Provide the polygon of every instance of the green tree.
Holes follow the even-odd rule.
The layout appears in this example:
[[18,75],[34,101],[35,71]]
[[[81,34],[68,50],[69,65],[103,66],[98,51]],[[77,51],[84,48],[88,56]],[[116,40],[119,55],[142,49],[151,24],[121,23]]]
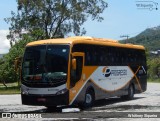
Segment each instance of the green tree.
[[0,81],[4,84],[2,85],[6,86],[6,83],[11,82],[9,83],[14,82],[15,82],[19,80],[19,72],[18,74],[15,70],[15,68],[14,61],[15,63],[15,58],[19,57],[20,59],[23,56],[24,50],[27,43],[32,41],[33,39],[26,35],[23,35],[23,41],[21,40],[18,41],[13,45],[9,51],[9,53],[5,55],[4,56],[1,60],[0,58]]
[[151,79],[152,78],[156,78],[154,77],[158,78],[156,77],[160,78],[160,57],[154,57],[156,58],[148,59],[148,63],[147,61],[148,65],[148,73]]
[[17,8],[18,10],[17,14],[12,11],[11,13],[12,17],[8,18],[5,19],[6,22],[10,23],[11,27],[9,28],[10,32],[8,36],[8,39],[10,39],[11,45],[17,40],[21,38],[24,33],[26,34],[26,33],[30,36],[35,40],[44,39],[55,38],[60,37],[64,37],[70,33],[74,33],[76,35],[84,35],[86,32],[82,25],[86,22],[89,17],[93,20],[97,20],[100,22],[104,19],[100,15],[105,9],[107,7],[107,3],[103,0],[17,0],[18,7]]
[[32,41],[34,40],[54,38],[60,37],[64,37],[71,33],[73,33],[76,35],[82,35],[86,33],[85,29],[81,26],[88,20],[86,19],[90,18],[93,20],[98,20],[96,21],[100,22],[104,19],[100,15],[105,9],[107,7],[107,3],[103,0],[17,0],[18,7],[17,8],[17,13],[11,12],[11,16],[10,18],[6,18],[5,21],[10,24],[8,39],[10,39],[11,48],[9,51],[9,53],[4,56],[3,59],[0,59],[0,80],[5,83],[8,82],[13,82],[18,81],[18,77],[19,77],[18,73],[16,73],[14,65],[15,58],[24,56],[23,55],[24,49],[27,43]]

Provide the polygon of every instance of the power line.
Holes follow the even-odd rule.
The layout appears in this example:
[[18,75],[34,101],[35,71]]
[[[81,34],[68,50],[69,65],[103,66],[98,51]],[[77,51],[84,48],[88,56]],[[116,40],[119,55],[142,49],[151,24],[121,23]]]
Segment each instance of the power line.
[[126,37],[128,40],[129,36],[130,35],[123,35],[119,36],[122,38]]
[[128,43],[129,35],[121,35],[120,38],[126,38],[126,43]]

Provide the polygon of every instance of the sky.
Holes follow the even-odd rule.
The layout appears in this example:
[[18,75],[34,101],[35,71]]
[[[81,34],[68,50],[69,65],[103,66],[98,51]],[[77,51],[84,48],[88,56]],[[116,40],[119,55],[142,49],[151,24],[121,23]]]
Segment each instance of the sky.
[[[89,36],[101,38],[109,38],[117,40],[126,39],[120,36],[127,35],[130,37],[136,36],[138,34],[148,28],[155,27],[160,25],[160,0],[105,0],[108,4],[108,6],[101,16],[105,19],[101,22],[93,21],[90,18],[83,26],[87,30],[86,36]],[[17,12],[17,5],[16,0],[1,0],[0,7],[0,54],[3,54],[8,52],[10,47],[9,40],[6,39],[6,35],[8,34],[9,30],[8,30],[10,25],[5,22],[4,23],[4,18],[11,17],[11,11]],[[158,10],[155,9],[157,8]]]

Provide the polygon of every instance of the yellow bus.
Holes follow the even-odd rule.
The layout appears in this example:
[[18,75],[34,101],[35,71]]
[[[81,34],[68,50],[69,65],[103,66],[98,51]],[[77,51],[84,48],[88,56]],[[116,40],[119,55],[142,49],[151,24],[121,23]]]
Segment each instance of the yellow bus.
[[89,107],[93,106],[95,100],[107,98],[115,96],[130,100],[134,98],[134,94],[141,93],[146,91],[147,85],[147,74],[146,63],[145,48],[140,45],[126,44],[122,44],[114,40],[81,36],[75,36],[77,37],[72,37],[57,39],[53,39],[43,40],[32,42],[26,45],[25,51],[22,64],[21,81],[21,90],[22,104],[29,105],[39,105],[49,107],[54,107],[60,105],[77,105],[85,107]]

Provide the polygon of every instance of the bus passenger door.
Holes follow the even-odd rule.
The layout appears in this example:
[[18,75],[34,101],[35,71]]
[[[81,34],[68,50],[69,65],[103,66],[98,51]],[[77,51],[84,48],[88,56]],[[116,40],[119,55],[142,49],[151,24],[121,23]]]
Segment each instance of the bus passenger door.
[[76,52],[75,51],[72,55],[71,70],[71,80],[70,85],[71,87],[75,86],[76,83],[80,80],[81,80],[82,71],[84,63],[84,53]]
[[82,75],[84,63],[84,53],[79,52],[75,52],[72,54],[71,65],[71,72],[70,83],[69,98],[70,105],[71,104],[75,101],[78,94],[78,93],[83,85],[84,83],[83,78],[82,80]]

